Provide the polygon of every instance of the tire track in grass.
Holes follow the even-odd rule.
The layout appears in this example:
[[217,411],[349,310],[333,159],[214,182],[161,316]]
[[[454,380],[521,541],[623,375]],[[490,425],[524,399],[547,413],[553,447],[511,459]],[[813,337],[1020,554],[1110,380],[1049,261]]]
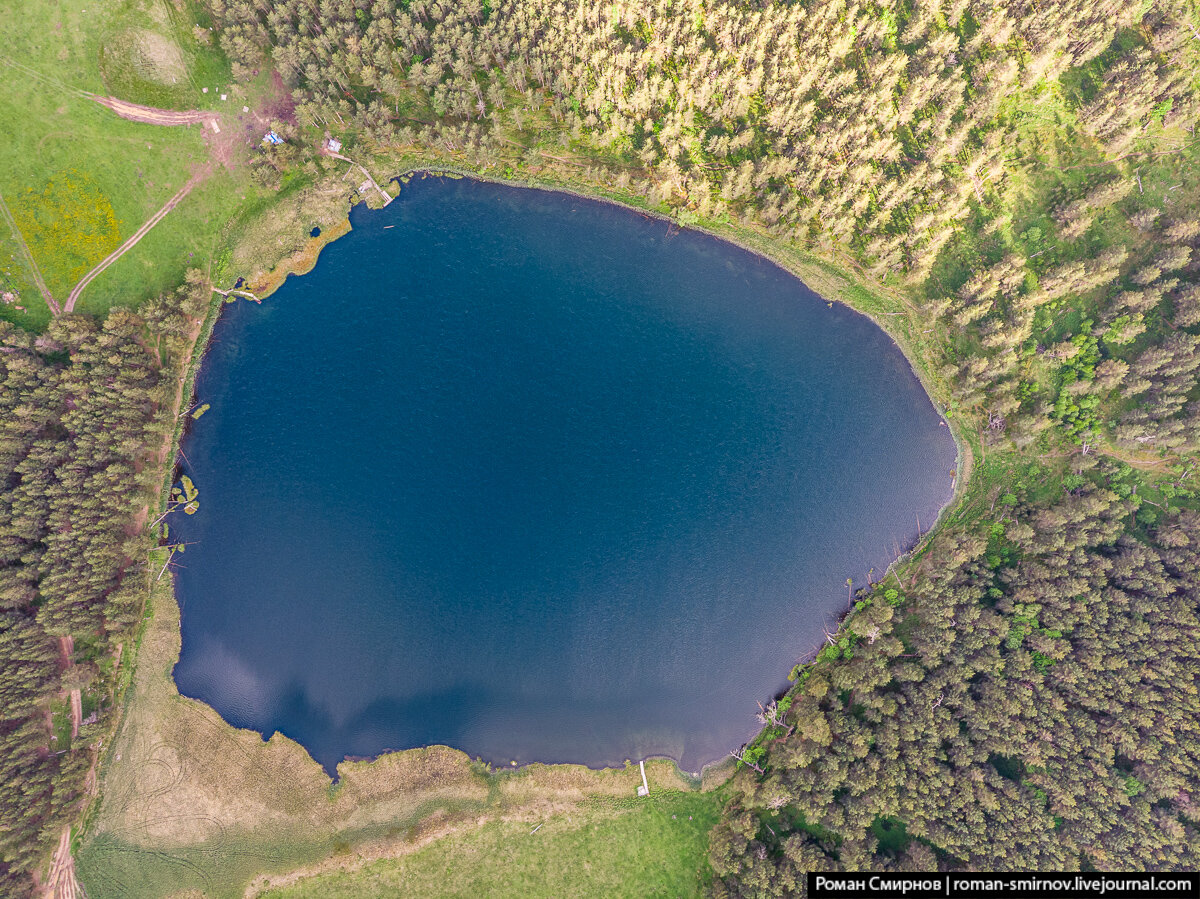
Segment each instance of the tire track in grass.
[[[187,125],[208,122],[215,132],[219,133],[217,122],[219,115],[211,111],[193,110],[183,111],[165,110],[120,100],[114,97],[103,97],[87,93],[89,98],[111,110],[120,117],[137,122],[165,126]],[[211,172],[211,163],[196,172],[180,190],[133,235],[112,253],[86,274],[72,290],[61,310],[67,313],[72,312],[81,293],[91,282],[135,245],[201,181]],[[57,303],[53,308],[58,315]]]
[[5,202],[1,193],[0,196],[0,213],[6,221],[18,246],[37,287],[54,316],[60,314],[61,310],[59,305],[49,290],[36,264],[15,220]]
[[97,277],[134,246],[211,172],[211,165],[206,165],[193,175],[183,187],[158,211],[119,247],[84,276],[71,292],[62,308],[64,313],[71,313],[84,289]]

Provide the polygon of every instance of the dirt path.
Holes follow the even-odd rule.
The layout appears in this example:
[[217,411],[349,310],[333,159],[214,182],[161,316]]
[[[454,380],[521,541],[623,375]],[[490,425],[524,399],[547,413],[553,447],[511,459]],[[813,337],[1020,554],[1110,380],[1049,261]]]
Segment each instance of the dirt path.
[[60,306],[50,292],[28,248],[13,216],[0,193],[0,213],[7,223],[31,273],[37,287],[54,316],[61,312]]
[[70,702],[72,729],[71,734],[72,740],[77,739],[82,721],[81,691],[78,687],[70,691]]
[[[1107,442],[1093,444],[1092,451],[1100,455],[1106,456],[1127,464],[1134,468],[1162,473],[1161,469],[1165,466],[1181,463],[1182,459],[1174,454],[1163,457],[1155,456],[1139,456],[1123,450]],[[1061,452],[1039,454],[1038,458],[1065,458],[1079,454],[1079,448],[1074,448],[1069,450]]]
[[74,650],[74,641],[72,635],[65,635],[58,638],[61,660],[62,665],[64,669],[71,667],[73,663],[72,658]]
[[135,245],[210,173],[212,166],[206,165],[195,173],[181,189],[133,235],[116,250],[85,275],[73,289],[67,299],[62,311],[68,313],[72,312],[81,293],[91,282]]
[[1179,463],[1181,459],[1175,455],[1169,455],[1165,457],[1145,456],[1139,456],[1107,443],[1098,448],[1103,454],[1114,458],[1135,468],[1146,470],[1160,469],[1166,466]]
[[180,111],[160,109],[128,102],[111,97],[92,96],[93,101],[109,108],[119,116],[126,119],[144,123],[169,126],[211,122],[216,122],[219,118],[219,114],[211,111],[195,110]]
[[45,893],[46,899],[86,899],[86,894],[76,878],[73,860],[70,850],[70,826],[63,829],[58,846],[53,857]]

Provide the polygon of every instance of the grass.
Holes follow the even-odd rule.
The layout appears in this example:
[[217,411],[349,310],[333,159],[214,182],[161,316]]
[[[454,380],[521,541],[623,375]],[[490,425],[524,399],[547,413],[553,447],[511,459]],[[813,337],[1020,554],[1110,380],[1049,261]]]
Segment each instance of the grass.
[[581,813],[555,815],[532,826],[528,821],[496,821],[469,832],[446,837],[412,854],[380,860],[320,875],[257,894],[266,899],[368,899],[398,896],[445,897],[478,896],[535,898],[569,896],[646,897],[698,897],[707,881],[707,834],[719,817],[719,805],[710,794],[673,794],[667,792],[620,809],[597,803],[586,805]]
[[[0,160],[0,190],[53,296],[62,303],[78,278],[142,225],[210,156],[200,125],[165,127],[128,122],[91,100],[86,93],[109,94],[99,63],[107,38],[139,20],[143,39],[152,34],[156,48],[175,47],[187,65],[212,77],[212,52],[188,48],[183,41],[200,46],[176,21],[191,15],[188,4],[182,12],[163,0],[66,0],[52,5],[33,0],[0,3],[0,33],[6,37],[0,50],[0,120],[5,122],[6,152]],[[83,293],[80,309],[101,313],[114,304],[133,305],[177,284],[188,266],[206,267],[222,225],[248,191],[245,174],[224,170],[205,181],[131,251]],[[9,226],[0,221],[0,288],[18,294],[17,302],[0,306],[0,316],[38,330],[51,318]],[[179,105],[198,107],[215,101],[190,85],[179,94]],[[137,94],[122,99],[155,99]]]
[[53,751],[59,751],[69,749],[71,745],[71,731],[72,727],[70,705],[68,700],[56,698],[50,702],[51,724],[52,733],[51,744]]
[[[228,249],[214,264],[213,279],[229,287],[240,277],[245,279],[247,288],[260,296],[270,293],[291,273],[301,274],[311,269],[321,248],[349,230],[348,214],[349,210],[348,184],[342,180],[345,163],[334,165],[316,177],[308,176],[292,178],[280,192],[253,205],[248,205],[227,225]],[[319,237],[310,237],[313,226],[320,228]]]
[[195,2],[184,3],[144,2],[140,0],[125,0],[117,5],[98,48],[98,65],[108,93],[136,103],[167,109],[189,109],[219,106],[221,89],[232,83],[230,66],[209,29],[209,15]]

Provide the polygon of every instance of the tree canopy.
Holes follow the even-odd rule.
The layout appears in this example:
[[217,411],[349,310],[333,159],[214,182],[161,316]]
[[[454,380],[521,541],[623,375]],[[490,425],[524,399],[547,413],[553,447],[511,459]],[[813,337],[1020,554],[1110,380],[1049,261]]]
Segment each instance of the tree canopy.
[[138,620],[148,587],[146,514],[161,488],[166,442],[174,430],[174,407],[181,353],[191,348],[186,317],[208,298],[206,292],[185,288],[175,295],[147,305],[138,313],[116,307],[103,322],[78,314],[55,319],[44,334],[32,335],[0,321],[0,582],[0,818],[0,892],[17,897],[29,890],[28,870],[39,863],[65,823],[76,817],[96,751],[97,724],[59,727],[54,719],[71,714],[55,698],[78,689],[96,706],[113,700],[112,655]]

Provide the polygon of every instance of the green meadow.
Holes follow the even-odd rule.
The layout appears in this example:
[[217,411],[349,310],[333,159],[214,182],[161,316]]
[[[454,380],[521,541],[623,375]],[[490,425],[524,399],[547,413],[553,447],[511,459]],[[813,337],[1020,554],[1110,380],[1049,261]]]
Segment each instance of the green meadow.
[[[116,94],[129,101],[192,108],[221,104],[217,91],[202,92],[201,79],[224,89],[228,73],[218,53],[203,45],[184,24],[197,16],[188,4],[181,11],[161,0],[68,0],[52,4],[31,0],[0,4],[0,121],[6,122],[5,152],[0,159],[0,194],[10,215],[0,217],[0,290],[17,298],[0,306],[0,316],[26,327],[43,328],[51,315],[12,227],[14,222],[47,288],[60,305],[81,277],[151,218],[197,169],[210,163],[209,137],[199,125],[164,127],[123,120],[88,96]],[[99,277],[81,296],[78,309],[98,313],[115,304],[131,305],[178,284],[187,267],[207,267],[224,222],[250,188],[243,173],[214,165],[211,174],[135,247]]]
[[569,896],[642,897],[700,897],[709,875],[706,856],[708,832],[720,816],[720,803],[712,793],[667,793],[618,806],[595,802],[574,813],[553,816],[540,825],[504,820],[447,836],[414,853],[374,861],[352,869],[330,872],[258,894],[273,899],[382,899],[393,896],[420,896],[432,899],[467,896],[511,897],[529,899]]

